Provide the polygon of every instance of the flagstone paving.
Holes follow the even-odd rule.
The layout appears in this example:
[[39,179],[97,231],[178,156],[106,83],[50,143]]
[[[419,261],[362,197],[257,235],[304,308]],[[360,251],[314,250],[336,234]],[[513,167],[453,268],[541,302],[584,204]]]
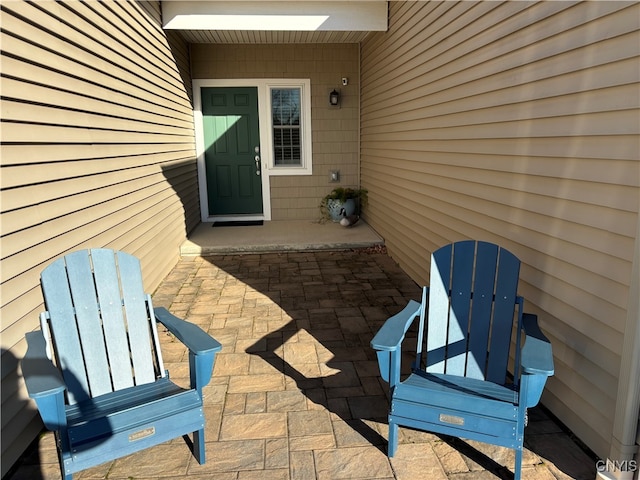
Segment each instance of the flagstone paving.
[[[511,450],[401,428],[400,445],[393,459],[386,457],[388,389],[379,377],[375,356],[368,343],[387,317],[399,311],[409,299],[419,299],[420,289],[386,254],[364,250],[335,252],[313,252],[183,257],[153,295],[155,306],[163,306],[205,329],[222,343],[210,384],[204,389],[207,463],[199,466],[182,438],[82,472],[75,479],[120,479],[297,480],[382,479],[477,480],[512,478],[514,454]],[[523,466],[523,478],[547,480],[570,479],[595,480],[595,459],[588,455],[556,421],[540,407],[531,410]],[[11,479],[60,479],[52,435],[47,432],[24,458]],[[188,384],[188,356],[184,347],[166,332],[161,332],[164,360],[175,382]]]

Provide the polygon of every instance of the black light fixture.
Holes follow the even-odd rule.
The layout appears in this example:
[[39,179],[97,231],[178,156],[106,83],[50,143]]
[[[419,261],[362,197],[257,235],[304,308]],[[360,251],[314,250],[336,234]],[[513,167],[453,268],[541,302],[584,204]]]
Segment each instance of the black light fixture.
[[339,103],[340,96],[339,92],[334,89],[330,94],[329,101],[330,101],[330,105],[335,106],[337,106]]

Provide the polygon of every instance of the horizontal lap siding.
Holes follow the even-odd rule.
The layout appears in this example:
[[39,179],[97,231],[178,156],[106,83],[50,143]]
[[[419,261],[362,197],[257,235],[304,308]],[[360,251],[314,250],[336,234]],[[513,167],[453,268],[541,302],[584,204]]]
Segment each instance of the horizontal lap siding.
[[188,45],[174,32],[166,34],[161,28],[159,3],[113,2],[2,2],[2,22],[1,183],[2,282],[0,286],[2,329],[2,475],[40,429],[16,368],[25,350],[24,333],[38,327],[37,314],[43,309],[38,274],[53,259],[78,248],[109,247],[133,253],[142,260],[146,289],[152,292],[176,262],[180,244],[200,220],[194,142]]
[[369,35],[361,47],[361,120],[362,184],[371,194],[366,220],[383,235],[390,253],[418,283],[427,283],[429,254],[443,244],[465,238],[485,239],[502,244],[523,259],[520,292],[527,299],[527,310],[537,313],[554,346],[556,372],[542,400],[604,459],[609,451],[638,215],[640,180],[637,136],[639,132],[638,47],[639,4],[612,2],[391,2],[389,32]]

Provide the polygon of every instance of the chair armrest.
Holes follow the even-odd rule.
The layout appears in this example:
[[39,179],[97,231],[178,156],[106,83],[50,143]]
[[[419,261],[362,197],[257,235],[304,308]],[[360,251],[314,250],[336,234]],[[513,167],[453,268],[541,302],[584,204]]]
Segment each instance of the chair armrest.
[[554,367],[552,349],[550,342],[541,331],[538,325],[537,316],[533,314],[523,313],[523,328],[526,336],[524,345],[522,351],[521,361],[522,371],[525,374],[550,376],[554,374]]
[[222,347],[220,343],[196,325],[188,322],[173,315],[162,307],[158,307],[153,309],[156,319],[163,325],[195,355],[200,355],[208,353],[215,353],[221,350]]
[[421,304],[412,299],[403,310],[386,320],[386,321],[371,341],[372,348],[376,350],[387,351],[391,351],[395,350],[400,346],[409,327],[415,318],[420,314],[421,308]]
[[62,375],[58,369],[46,355],[46,346],[44,338],[39,331],[30,332],[25,335],[28,347],[27,351],[21,363],[22,373],[27,389],[30,398],[38,398],[56,394],[64,391],[66,388]]
[[154,308],[154,313],[158,321],[162,324],[186,346],[189,350],[190,382],[191,388],[195,388],[202,396],[202,389],[209,383],[213,370],[216,354],[222,347],[220,343],[196,325],[183,320],[171,314],[163,307]]
[[391,388],[395,387],[400,379],[401,359],[401,344],[409,327],[413,321],[421,312],[422,305],[412,299],[403,310],[386,320],[371,342],[372,348],[377,351],[377,358],[381,376],[384,381],[389,382]]
[[45,339],[39,330],[25,334],[28,347],[24,357],[21,362],[22,375],[30,398],[34,399],[46,428],[50,430],[57,430],[66,424],[66,419],[64,401],[64,394],[66,387],[62,374],[47,356]]

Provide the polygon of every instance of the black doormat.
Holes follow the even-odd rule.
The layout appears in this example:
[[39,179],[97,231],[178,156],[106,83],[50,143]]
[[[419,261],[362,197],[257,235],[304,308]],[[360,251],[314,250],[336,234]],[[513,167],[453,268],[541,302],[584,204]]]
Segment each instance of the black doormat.
[[213,223],[212,227],[219,227],[240,226],[263,226],[263,220],[257,220],[255,221],[217,221]]

